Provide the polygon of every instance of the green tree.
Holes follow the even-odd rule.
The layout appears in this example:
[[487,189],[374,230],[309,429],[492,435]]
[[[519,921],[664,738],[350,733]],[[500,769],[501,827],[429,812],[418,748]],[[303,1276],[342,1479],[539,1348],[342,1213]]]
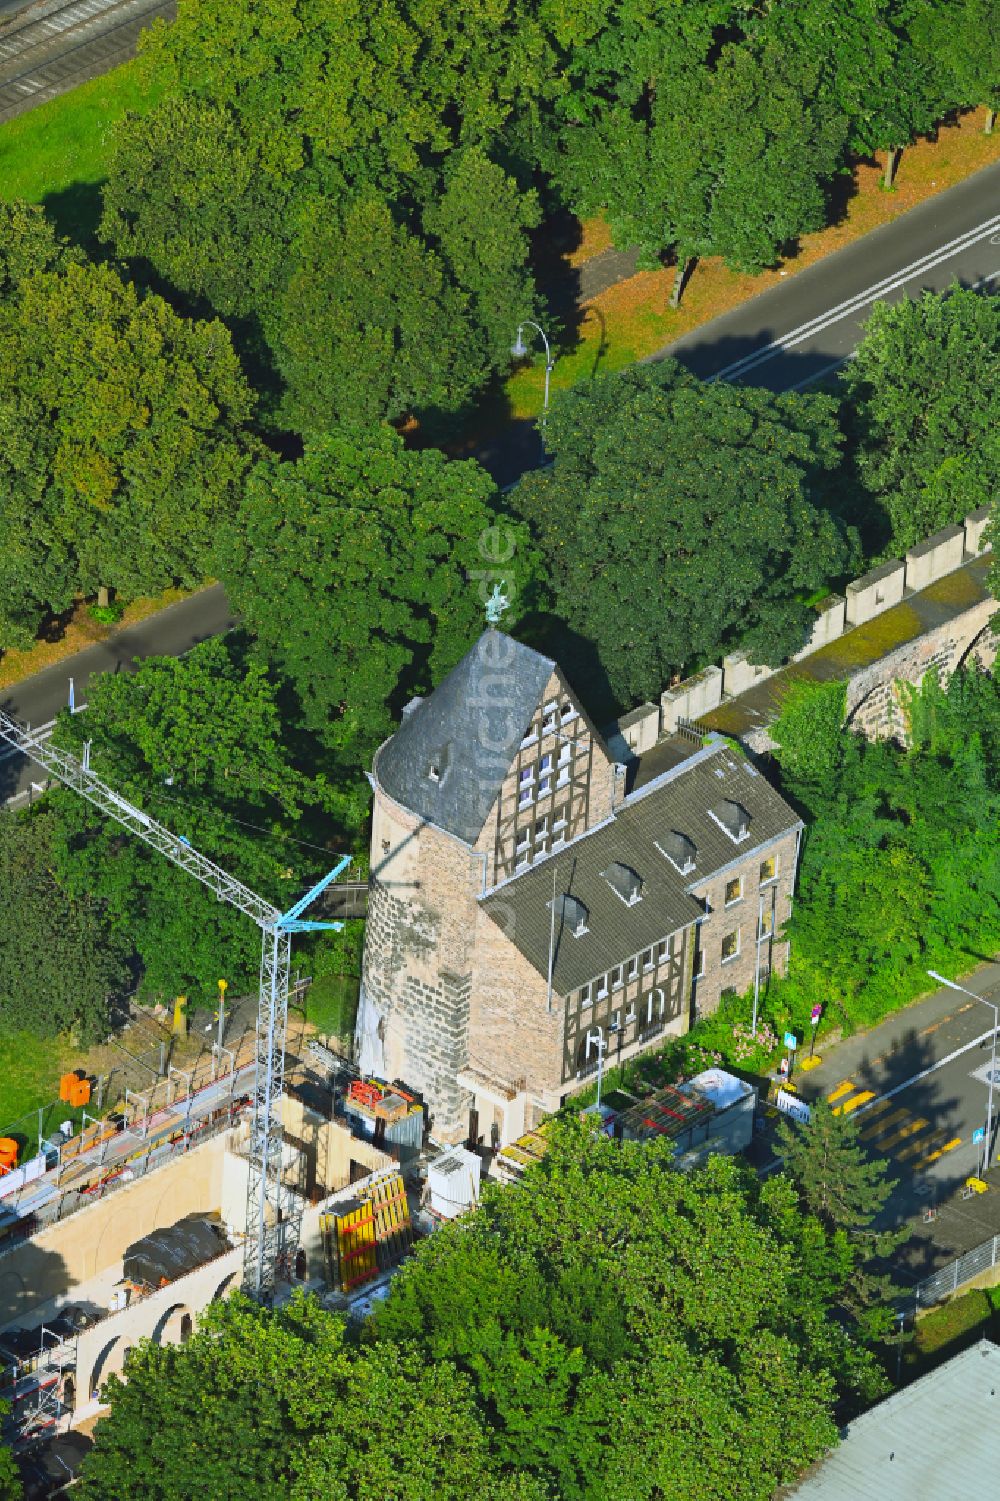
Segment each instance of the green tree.
[[[258,0],[239,11],[212,0],[151,35],[139,64],[163,98],[150,114],[119,125],[101,232],[122,257],[143,257],[179,290],[233,320],[234,333],[268,389],[265,416],[313,432],[333,418],[395,417],[415,407],[456,411],[491,374],[510,365],[510,324],[532,307],[526,232],[537,216],[535,201],[499,164],[502,127],[550,81],[542,39],[523,0],[475,0],[458,15],[424,4],[307,4],[305,0]],[[509,292],[504,340],[497,338],[494,301]],[[277,366],[291,387],[277,407],[271,388]]]
[[130,1354],[126,1383],[112,1376],[105,1390],[111,1409],[95,1434],[95,1444],[81,1466],[79,1492],[84,1501],[131,1501],[138,1491],[153,1501],[188,1501],[194,1493],[222,1498],[246,1493],[308,1501],[319,1496],[355,1501],[375,1495],[388,1501],[465,1501],[473,1495],[488,1501],[545,1501],[540,1491],[501,1480],[492,1464],[469,1382],[446,1362],[427,1367],[410,1351],[387,1345],[357,1351],[346,1339],[343,1320],[322,1310],[314,1300],[299,1295],[286,1307],[270,1314],[238,1296],[210,1308],[185,1346],[161,1346],[145,1340]]
[[987,109],[986,133],[992,132],[1000,102],[1000,70],[996,61],[1000,54],[1000,15],[991,0],[936,0],[925,20],[927,51],[945,64],[951,76],[951,86],[956,100],[966,105],[985,105]]
[[[91,741],[91,765],[113,788],[282,909],[332,866],[335,851],[349,851],[368,805],[359,788],[335,785],[319,770],[319,749],[291,725],[263,663],[248,659],[245,641],[230,635],[203,643],[181,658],[149,659],[130,675],[104,675],[91,682],[86,716],[63,717],[56,736],[79,753],[83,739]],[[254,986],[259,960],[260,934],[246,917],[212,897],[199,883],[111,821],[103,820],[71,790],[56,790],[49,797],[58,814],[57,872],[73,892],[93,892],[104,901],[115,932],[135,951],[144,969],[143,985],[148,994],[214,995],[220,953],[226,954],[226,973],[233,988]]]
[[54,868],[57,837],[55,814],[44,808],[22,815],[0,810],[0,889],[4,894],[4,920],[0,928],[0,972],[3,976],[2,1008],[5,1027],[49,1037],[77,1025],[87,1041],[105,1036],[109,1028],[109,1001],[128,986],[127,946],[113,936],[102,900],[94,893],[70,890]]
[[331,752],[333,772],[356,774],[393,725],[406,698],[434,686],[474,642],[483,627],[483,588],[493,579],[489,563],[500,556],[509,587],[529,594],[535,563],[525,527],[501,516],[493,480],[474,462],[450,462],[437,450],[409,451],[390,428],[378,428],[367,434],[352,432],[315,440],[296,464],[264,462],[251,474],[238,515],[219,546],[219,567],[230,599],[257,640],[259,652],[283,674],[300,701],[305,724]]
[[[22,1501],[23,1491],[20,1475],[11,1449],[6,1445],[0,1445],[0,1501]],[[10,1403],[0,1403],[0,1417],[4,1417],[10,1412]]]
[[807,594],[848,570],[855,556],[853,540],[815,501],[824,472],[836,466],[839,439],[833,402],[822,396],[773,395],[763,390],[704,384],[670,361],[605,378],[556,397],[545,436],[555,464],[525,477],[511,495],[514,508],[533,526],[540,544],[557,615],[593,642],[619,703],[658,695],[673,673],[699,664],[741,645],[754,661],[776,663],[805,643],[810,621]]
[[142,297],[109,267],[70,264],[62,271],[37,272],[21,283],[19,295],[0,308],[0,358],[6,378],[0,409],[3,450],[0,460],[0,646],[26,643],[46,610],[64,611],[77,595],[114,587],[125,599],[179,581],[190,587],[205,578],[216,526],[232,509],[256,445],[245,432],[254,405],[227,333],[219,323],[183,321],[159,296]]
[[877,502],[889,548],[901,552],[947,524],[957,522],[998,492],[1000,481],[1000,312],[993,299],[955,286],[946,294],[925,293],[918,299],[874,306],[856,355],[841,375],[855,429],[856,464],[861,483]]
[[847,683],[840,681],[827,683],[803,682],[794,684],[781,703],[781,711],[770,732],[776,744],[784,789],[803,801],[814,811],[832,795],[839,779],[848,742],[844,732],[847,692]]
[[[416,1343],[427,1361],[450,1360],[472,1375],[501,1460],[539,1476],[564,1501],[682,1501],[768,1497],[834,1441],[830,1412],[839,1381],[880,1383],[868,1356],[828,1316],[852,1268],[811,1217],[801,1215],[789,1184],[761,1184],[743,1164],[715,1156],[703,1171],[682,1175],[672,1166],[669,1144],[615,1143],[568,1118],[551,1129],[547,1154],[518,1187],[487,1190],[477,1213],[433,1236],[395,1280],[389,1297],[372,1319],[371,1338]],[[665,1427],[653,1394],[669,1390],[677,1398]],[[799,1295],[808,1275],[811,1296]]]
[[81,253],[57,236],[54,227],[38,205],[16,201],[0,203],[0,302],[14,296],[23,282],[34,273],[54,270],[82,260]]

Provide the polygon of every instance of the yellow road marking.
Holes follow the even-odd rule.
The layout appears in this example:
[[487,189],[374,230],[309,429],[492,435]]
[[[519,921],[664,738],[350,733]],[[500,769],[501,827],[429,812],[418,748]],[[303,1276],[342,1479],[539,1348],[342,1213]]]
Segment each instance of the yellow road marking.
[[927,1127],[929,1122],[921,1118],[917,1119],[902,1127],[889,1138],[877,1144],[876,1149],[881,1152],[888,1152],[899,1142]]
[[[866,1120],[871,1121],[891,1106],[893,1102],[890,1098],[885,1098],[870,1107],[866,1113]],[[862,1140],[876,1133],[884,1127],[885,1121],[873,1128],[869,1126],[861,1135]]]
[[895,1160],[901,1162],[916,1154],[938,1146],[947,1137],[947,1131],[938,1131],[930,1136],[916,1141],[905,1147],[895,1154]]
[[893,1113],[885,1117],[872,1127],[860,1132],[860,1140],[864,1141],[880,1135],[893,1125],[909,1117],[909,1110],[897,1108]]
[[931,1025],[930,1025],[921,1031],[918,1035],[922,1037],[929,1035],[938,1029],[944,1022],[940,1021]]
[[960,1145],[961,1141],[961,1137],[955,1137],[937,1150],[933,1152],[916,1164],[917,1169],[923,1167],[937,1160],[945,1153]]
[[843,1080],[827,1097],[829,1102],[832,1103],[843,1096],[852,1092],[856,1087],[851,1080]]
[[833,1112],[834,1114],[849,1113],[862,1105],[875,1098],[875,1091],[863,1091],[841,1105],[835,1107]]
[[973,1003],[970,1001],[959,1007],[959,1014],[963,1013],[971,1008]]

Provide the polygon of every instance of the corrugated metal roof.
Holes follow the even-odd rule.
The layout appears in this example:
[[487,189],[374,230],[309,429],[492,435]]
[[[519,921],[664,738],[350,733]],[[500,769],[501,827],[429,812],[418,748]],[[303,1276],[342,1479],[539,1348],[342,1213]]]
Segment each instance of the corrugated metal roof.
[[479,836],[556,664],[497,630],[487,630],[429,697],[419,701],[377,754],[374,775],[391,798],[412,812],[470,844]]
[[[718,871],[749,858],[757,848],[800,826],[800,820],[763,776],[720,739],[627,797],[612,819],[565,845],[485,898],[482,905],[540,974],[548,975],[554,876],[557,902],[553,954],[553,987],[562,996],[696,920],[704,910],[692,892]],[[736,843],[710,814],[723,800],[738,801],[751,815],[747,839]],[[641,900],[628,906],[602,874],[617,860],[636,871],[642,883]],[[685,835],[695,846],[694,869],[683,875],[656,844],[673,830]],[[559,896],[572,896],[587,909],[586,931],[577,936],[572,923],[564,920]]]
[[841,1445],[799,1484],[783,1493],[791,1501],[921,1501],[984,1501],[1000,1493],[1000,1348],[985,1339],[859,1417],[845,1429]]

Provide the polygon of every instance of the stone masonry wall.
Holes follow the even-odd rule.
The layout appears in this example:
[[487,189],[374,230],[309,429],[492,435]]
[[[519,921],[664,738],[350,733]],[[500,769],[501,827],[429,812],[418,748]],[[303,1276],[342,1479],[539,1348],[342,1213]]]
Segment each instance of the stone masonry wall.
[[512,1088],[522,1080],[529,1094],[560,1095],[564,1001],[554,994],[551,1013],[547,1008],[547,984],[496,922],[480,910],[476,935],[474,982],[469,1048],[471,1066],[498,1082]]

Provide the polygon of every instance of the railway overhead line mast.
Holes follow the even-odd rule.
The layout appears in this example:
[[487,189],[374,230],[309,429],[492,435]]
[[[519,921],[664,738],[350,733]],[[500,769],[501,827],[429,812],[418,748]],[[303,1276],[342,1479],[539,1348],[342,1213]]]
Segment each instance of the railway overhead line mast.
[[119,794],[89,770],[89,746],[82,761],[49,743],[45,732],[34,732],[0,709],[0,740],[41,765],[54,779],[79,794],[106,816],[213,892],[218,899],[237,908],[261,928],[262,942],[256,1040],[257,1053],[250,1140],[246,1231],[243,1272],[243,1290],[262,1302],[271,1299],[278,1264],[292,1262],[299,1235],[298,1196],[284,1191],[282,1180],[282,1131],[278,1114],[283,1087],[290,972],[291,937],[295,933],[344,927],[341,921],[313,921],[302,917],[307,908],[350,864],[350,855],[339,857],[333,869],[284,913]]

